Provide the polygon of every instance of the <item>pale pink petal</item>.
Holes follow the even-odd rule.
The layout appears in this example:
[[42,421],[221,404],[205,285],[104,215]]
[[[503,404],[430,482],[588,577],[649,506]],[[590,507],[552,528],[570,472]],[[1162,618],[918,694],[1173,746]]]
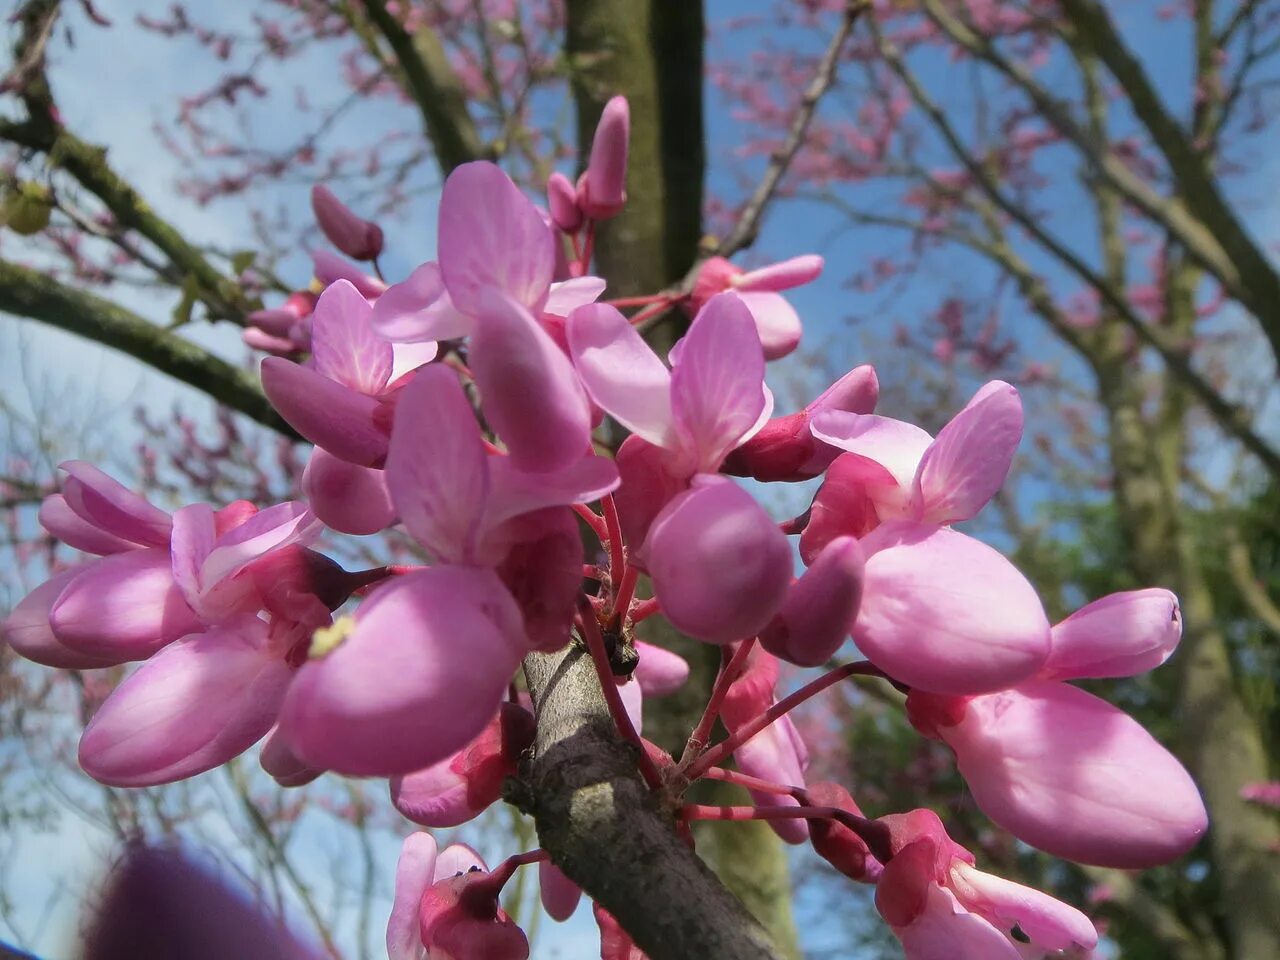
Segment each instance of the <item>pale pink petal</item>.
[[46,666],[67,669],[87,669],[119,663],[119,658],[103,657],[81,652],[65,645],[55,636],[50,624],[51,610],[66,586],[92,564],[83,564],[68,568],[37,587],[18,603],[0,625],[0,636],[17,653],[27,659]]
[[789,588],[779,612],[759,636],[760,642],[769,652],[799,666],[814,667],[826,663],[849,637],[859,609],[865,560],[861,546],[853,537],[838,537],[830,542],[815,558],[809,570]]
[[632,725],[637,732],[643,732],[643,692],[638,682],[632,681],[618,684],[618,692],[625,711]]
[[1151,588],[1110,594],[1082,608],[1052,628],[1052,649],[1040,675],[1041,679],[1103,678],[1133,676],[1155,668],[1166,661],[1174,652],[1182,633],[1182,620],[1176,595],[1167,590]]
[[522,305],[498,292],[481,295],[481,323],[471,339],[470,366],[480,390],[483,413],[508,448],[515,467],[536,472],[550,472],[577,462],[590,448],[591,414],[589,403],[570,360]]
[[552,284],[548,298],[542,310],[542,314],[565,318],[569,317],[577,308],[596,302],[606,289],[606,281],[602,278],[591,276],[584,276]]
[[261,367],[262,386],[269,400],[282,417],[305,438],[345,460],[365,466],[380,466],[387,451],[387,434],[376,425],[380,405],[377,400],[334,381],[310,369],[282,358],[268,357],[263,360]]
[[799,316],[787,300],[779,294],[770,292],[743,292],[738,295],[747,307],[754,321],[765,359],[770,361],[782,358],[793,352],[798,345],[802,335],[802,326]]
[[[785,715],[734,751],[735,762],[741,771],[751,776],[790,786],[804,786],[804,772],[807,765],[807,754],[790,718]],[[776,834],[786,842],[794,844],[803,843],[809,836],[808,824],[803,818],[769,821]],[[799,807],[799,802],[792,796],[750,791],[756,806]]]
[[456,339],[470,334],[474,328],[474,321],[456,309],[445,290],[438,265],[433,260],[416,268],[405,281],[391,286],[374,302],[371,321],[373,329],[379,336],[394,342],[407,343]]
[[726,455],[757,425],[765,402],[762,386],[764,379],[764,356],[749,311],[737,295],[725,293],[712,298],[692,322],[671,376],[672,410],[681,445],[697,472],[716,472]]
[[485,523],[491,528],[514,516],[547,507],[592,502],[615,490],[621,484],[617,468],[609,458],[591,455],[584,457],[562,469],[547,473],[533,473],[516,469],[509,458],[492,458],[489,462],[491,488]]
[[684,685],[690,675],[690,666],[684,658],[660,646],[636,640],[635,647],[639,660],[633,675],[646,697],[661,697],[673,693]]
[[573,363],[587,392],[595,402],[635,434],[658,446],[671,447],[674,442],[674,424],[671,403],[671,374],[641,336],[617,309],[607,304],[595,304],[575,309],[568,319],[567,334]]
[[402,377],[435,359],[438,354],[438,348],[436,342],[421,342],[417,343],[399,343],[393,344],[393,365],[390,378],[390,383],[394,384]]
[[282,659],[266,650],[266,623],[253,619],[185,637],[157,653],[114,690],[87,726],[79,744],[79,765],[95,780],[113,786],[150,786],[187,778],[220,765],[249,748],[269,731],[293,671]]
[[475,867],[487,872],[488,868],[483,857],[474,848],[462,843],[454,843],[444,849],[437,860],[433,875],[433,883],[469,872]]
[[457,167],[447,178],[440,201],[438,223],[438,254],[441,273],[453,303],[460,311],[474,316],[484,313],[482,294],[488,291],[501,292],[528,310],[539,310],[546,298],[554,267],[554,234],[537,209],[496,164],[475,161]]
[[893,486],[868,484],[868,494],[875,501],[881,520],[910,516],[910,499],[916,473],[922,458],[933,441],[927,432],[911,424],[872,414],[857,414],[833,410],[825,410],[814,415],[811,421],[811,430],[814,436],[833,447],[852,453],[885,469],[896,482]]
[[454,372],[439,365],[423,369],[401,393],[385,474],[386,483],[397,512],[411,534],[438,559],[447,562],[469,562],[474,555],[489,492],[489,470],[478,423]]
[[948,524],[972,518],[995,494],[1003,483],[1022,435],[1023,425],[1022,405],[1016,390],[1005,382],[993,381],[982,387],[965,408],[944,427],[922,457],[913,485],[912,512],[925,522]]
[[1098,936],[1093,924],[1082,912],[1038,890],[978,870],[959,860],[953,860],[951,868],[951,889],[961,904],[971,912],[979,914],[1001,930],[1012,930],[1016,924],[1036,948],[1050,953],[1078,948],[1090,949],[1097,944]]
[[302,487],[315,514],[325,525],[340,532],[355,535],[367,535],[383,531],[395,521],[396,514],[387,485],[384,471],[356,465],[335,457],[320,447],[314,447],[303,474]]
[[312,318],[312,364],[316,372],[361,393],[372,396],[379,394],[389,381],[393,360],[392,349],[389,342],[375,334],[371,325],[372,307],[350,282],[339,280],[325,289],[318,299]]
[[1208,821],[1198,790],[1184,767],[1135,720],[1104,701],[1064,683],[1035,681],[1010,690],[969,701],[961,722],[938,730],[957,755],[958,765],[979,808],[993,821],[1028,844],[1067,860],[1126,869],[1141,869],[1169,862],[1186,853],[1204,834]]
[[62,494],[53,494],[44,498],[38,512],[38,522],[50,534],[72,548],[96,555],[103,556],[136,549],[138,544],[118,537],[85,520],[70,507]]
[[64,461],[58,468],[69,475],[63,484],[63,494],[69,507],[84,520],[117,537],[144,546],[163,546],[167,544],[171,527],[170,515],[153,505],[143,497],[134,493],[96,467],[84,461]]
[[391,800],[397,811],[410,820],[421,825],[434,828],[451,828],[471,820],[477,812],[469,801],[469,787],[467,779],[454,768],[456,753],[425,769],[401,776],[391,778],[389,782]]
[[744,273],[735,278],[732,288],[740,292],[755,291],[767,291],[778,292],[805,284],[814,280],[821,274],[825,260],[818,254],[805,254]]
[[293,545],[305,545],[314,541],[322,531],[321,523],[303,502],[284,502],[260,511],[228,534],[220,537],[200,567],[200,582],[205,591],[211,590],[221,581],[231,576],[247,564],[271,551]]
[[374,592],[358,609],[353,630],[333,650],[304,664],[293,682],[281,714],[281,728],[295,753],[308,764],[352,775],[388,776],[422,770],[458,751],[480,733],[496,711],[527,648],[519,612],[506,590],[491,571],[452,567],[436,567],[399,578]]
[[979,541],[949,529],[897,520],[879,527],[861,542],[866,555],[862,602],[853,637],[862,652],[894,678],[910,686],[936,692],[965,695],[983,693],[1010,687],[1036,674],[1049,654],[1049,626],[1040,599],[1022,574],[1001,554]]
[[50,621],[56,637],[66,645],[86,654],[119,662],[147,658],[168,643],[203,627],[174,581],[168,551],[158,547],[107,556],[88,567],[66,587],[53,605]]
[[568,920],[574,912],[582,896],[582,890],[557,867],[548,860],[539,861],[538,867],[541,902],[548,915],[554,920],[560,922]]
[[[964,910],[948,890],[929,884],[925,908],[919,917],[906,928],[893,928],[902,943],[906,960],[1021,960],[1020,955],[1011,940],[985,920]],[[892,868],[892,860],[886,871]]]
[[705,641],[721,644],[753,636],[770,621],[781,603],[791,579],[791,553],[785,537],[754,499],[733,482],[720,478],[706,478],[666,506],[654,523],[645,546],[646,562],[664,614],[677,629]]
[[396,868],[393,903],[386,934],[386,943],[389,960],[424,960],[427,952],[420,941],[420,903],[427,889],[433,882],[438,856],[436,841],[428,832],[416,832],[405,839]]

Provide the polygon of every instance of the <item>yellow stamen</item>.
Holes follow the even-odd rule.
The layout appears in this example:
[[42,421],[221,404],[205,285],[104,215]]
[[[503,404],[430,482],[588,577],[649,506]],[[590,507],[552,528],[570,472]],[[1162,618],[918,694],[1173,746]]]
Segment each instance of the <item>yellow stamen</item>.
[[353,616],[345,615],[336,619],[331,626],[320,628],[314,632],[308,654],[309,659],[319,659],[330,653],[345,641],[356,625]]

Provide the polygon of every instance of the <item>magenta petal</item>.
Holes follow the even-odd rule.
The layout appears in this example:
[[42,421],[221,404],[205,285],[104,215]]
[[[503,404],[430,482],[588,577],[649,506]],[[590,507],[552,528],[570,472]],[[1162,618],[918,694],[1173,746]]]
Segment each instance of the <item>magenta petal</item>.
[[232,575],[249,563],[271,551],[294,545],[305,545],[313,541],[321,532],[321,524],[303,502],[284,502],[260,511],[230,532],[218,538],[213,548],[203,562],[200,569],[200,581],[206,591],[215,587],[219,582]]
[[617,467],[608,458],[591,455],[586,456],[564,468],[550,473],[531,473],[516,469],[509,458],[493,458],[488,462],[491,487],[485,524],[491,528],[511,517],[548,507],[595,501],[618,487],[620,482]]
[[267,627],[262,621],[251,619],[186,637],[159,652],[115,689],[91,720],[80,741],[79,760],[83,770],[99,782],[114,786],[149,786],[184,779],[213,768],[242,753],[269,731],[292,673],[285,661],[265,650]]
[[751,496],[729,480],[702,478],[691,490],[675,498],[655,520],[645,547],[647,563],[664,614],[678,630],[708,642],[725,643],[753,636],[775,615],[791,579],[791,553],[784,535]]
[[413,536],[438,559],[448,562],[472,562],[489,493],[489,470],[478,423],[454,372],[439,365],[423,369],[404,389],[400,397],[385,474],[386,483],[397,512]]
[[303,474],[302,488],[316,516],[327,526],[339,532],[354,535],[367,535],[383,531],[395,521],[396,516],[383,470],[352,464],[333,456],[322,448],[314,447]]
[[171,525],[170,516],[99,469],[84,461],[65,461],[58,467],[69,475],[63,486],[63,494],[69,507],[83,519],[107,533],[143,546],[167,546]]
[[487,291],[501,292],[528,310],[540,309],[552,280],[555,258],[553,233],[531,201],[513,183],[497,165],[485,162],[472,162],[457,167],[447,178],[440,201],[438,223],[438,252],[441,274],[453,303],[460,311],[474,316],[485,312],[481,296]]
[[1040,674],[1040,679],[1072,679],[1134,676],[1159,666],[1172,655],[1181,637],[1182,620],[1176,596],[1167,590],[1153,588],[1111,594],[1081,608],[1052,629],[1052,650]]
[[588,164],[582,183],[585,189],[579,199],[582,207],[588,216],[594,219],[605,219],[616,215],[624,206],[630,127],[629,103],[624,96],[614,96],[604,106],[594,135]]
[[475,810],[469,800],[467,779],[453,767],[458,754],[453,754],[429,767],[406,775],[391,778],[389,783],[392,802],[398,812],[415,823],[434,828],[448,828],[457,826],[474,818],[479,811]]
[[396,342],[440,341],[469,335],[474,327],[474,321],[456,309],[446,293],[438,264],[433,261],[423,264],[414,270],[406,280],[391,286],[373,304],[371,327],[381,337]]
[[961,695],[984,693],[1009,687],[1034,676],[1049,654],[1049,625],[1036,591],[1007,559],[986,544],[947,528],[897,521],[880,526],[861,543],[866,554],[862,602],[853,637],[860,650],[882,669],[901,682],[928,691]]
[[576,232],[583,223],[583,214],[577,203],[576,189],[570,180],[562,173],[553,172],[547,180],[547,207],[552,220],[559,229],[567,233]]
[[62,494],[53,494],[44,498],[38,511],[38,522],[50,534],[70,547],[89,553],[103,556],[137,549],[138,544],[118,537],[106,532],[96,525],[85,520],[70,507]]
[[869,414],[873,412],[878,401],[879,391],[878,377],[873,367],[868,364],[863,364],[851,370],[825,390],[821,395],[806,407],[806,411],[812,416],[824,410],[836,410],[859,414]]
[[560,922],[568,920],[574,912],[582,896],[582,890],[550,861],[542,860],[538,866],[541,903],[548,914],[554,920]]
[[548,298],[542,309],[543,316],[549,315],[566,319],[577,308],[596,302],[606,289],[606,280],[593,276],[583,276],[552,284]]
[[393,902],[387,928],[386,943],[389,960],[423,960],[424,954],[420,932],[420,906],[423,896],[434,881],[434,874],[438,858],[436,841],[428,832],[416,832],[404,840],[396,870]]
[[778,292],[805,284],[814,280],[821,274],[825,260],[818,254],[805,254],[744,273],[736,277],[732,288],[740,292],[757,291]]
[[66,646],[55,636],[50,625],[50,611],[66,586],[78,575],[91,567],[91,563],[78,565],[65,570],[34,589],[16,605],[0,625],[0,636],[20,655],[29,660],[47,666],[66,669],[87,669],[119,663],[120,659],[87,654]]
[[675,692],[684,685],[690,673],[690,666],[684,658],[662,647],[636,640],[635,647],[639,660],[633,675],[646,697],[662,697]]
[[351,283],[361,295],[370,298],[375,298],[385,291],[387,285],[378,279],[363,272],[358,266],[327,250],[316,250],[311,252],[315,277],[326,287],[340,280],[345,280]]
[[[734,759],[739,768],[748,775],[790,786],[805,786],[804,772],[808,762],[807,754],[790,718],[785,715],[734,751]],[[782,840],[788,843],[797,844],[805,842],[809,835],[807,821],[798,819],[770,821],[770,825]],[[790,796],[752,791],[752,797],[757,806],[773,806],[788,807],[799,806],[799,801]]]
[[982,387],[965,408],[944,427],[923,455],[914,481],[912,499],[913,514],[927,523],[949,524],[972,518],[998,491],[1009,470],[1023,431],[1023,413],[1020,399],[1014,387],[1000,381],[993,381]]
[[1128,869],[1141,869],[1169,862],[1188,852],[1204,833],[1208,819],[1197,788],[1184,767],[1137,722],[1110,704],[1067,684],[1040,681],[970,701],[960,724],[938,730],[956,753],[958,765],[979,808],[996,823],[1037,849],[1077,862]]
[[375,424],[380,405],[377,400],[334,381],[312,370],[282,358],[269,357],[262,360],[261,371],[263,388],[272,404],[285,420],[307,439],[343,459],[365,466],[379,466],[387,453],[387,435]]
[[371,325],[372,306],[347,280],[338,280],[325,289],[318,299],[312,317],[312,364],[316,372],[361,393],[373,396],[381,392],[389,381],[393,360],[392,349],[389,342],[375,334]]
[[[966,911],[957,901],[953,893],[929,882],[923,912],[909,926],[894,929],[902,944],[906,960],[1020,960],[1021,956],[1014,943],[1002,932],[980,917]],[[886,868],[886,876],[894,865],[892,861]]]
[[57,639],[80,652],[116,662],[146,658],[183,635],[202,629],[202,624],[183,597],[172,575],[169,552],[158,547],[113,555],[95,562],[73,580],[53,605],[50,621]]
[[577,521],[571,511],[563,508],[551,508],[513,518],[491,534],[485,550],[498,552],[504,557],[495,570],[519,608],[530,648],[550,653],[560,648],[568,641],[570,627],[580,594],[584,553]]
[[759,635],[760,642],[770,653],[800,666],[813,667],[822,665],[833,656],[851,632],[859,609],[865,560],[861,545],[851,537],[840,537],[831,541],[816,557],[808,570],[789,589],[777,615]]
[[685,338],[671,377],[672,408],[678,435],[697,472],[716,472],[725,457],[758,423],[766,401],[762,388],[764,377],[764,355],[749,311],[736,293],[715,295],[697,314]]
[[482,311],[479,326],[471,341],[470,365],[481,392],[481,403],[485,416],[506,445],[516,468],[537,472],[550,472],[578,461],[590,449],[591,409],[571,362],[525,308],[512,299],[497,293],[481,297]]
[[318,224],[327,239],[345,254],[359,260],[372,260],[381,253],[383,246],[383,232],[377,225],[359,217],[347,207],[325,186],[316,183],[311,190],[311,205]]
[[311,782],[321,776],[324,771],[308,766],[292,752],[277,728],[269,734],[259,753],[259,763],[263,770],[276,781],[279,786],[287,788],[301,786]]
[[795,350],[802,336],[802,326],[799,316],[789,302],[779,294],[770,292],[753,292],[745,291],[738,295],[747,307],[754,321],[765,359],[772,361],[786,356]]
[[671,374],[641,336],[617,309],[607,304],[593,304],[576,309],[568,318],[567,334],[572,358],[583,385],[593,400],[634,433],[657,446],[671,447],[674,442],[674,424],[671,403]]
[[458,751],[478,735],[496,712],[513,674],[528,648],[522,632],[520,614],[506,589],[490,571],[456,567],[437,567],[400,578],[376,591],[357,611],[353,630],[334,650],[303,665],[290,689],[281,716],[281,728],[297,755],[309,764],[353,775],[389,776],[424,769]]

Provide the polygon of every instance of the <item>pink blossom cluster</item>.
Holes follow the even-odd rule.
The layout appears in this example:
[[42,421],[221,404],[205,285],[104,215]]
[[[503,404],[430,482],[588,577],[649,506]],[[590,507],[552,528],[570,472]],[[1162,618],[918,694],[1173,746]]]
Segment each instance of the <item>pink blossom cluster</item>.
[[[816,277],[822,261],[807,255],[748,272],[711,258],[688,290],[604,302],[605,280],[589,275],[595,225],[626,203],[627,104],[610,102],[582,179],[551,178],[548,215],[492,163],[463,164],[444,183],[436,258],[390,286],[331,253],[315,256],[320,294],[307,314],[296,304],[258,315],[264,389],[279,413],[315,446],[301,484],[307,504],[186,506],[169,515],[86,463],[66,463],[62,491],[46,499],[40,521],[63,542],[92,556],[34,590],[3,624],[7,642],[35,662],[78,670],[141,661],[90,721],[79,746],[82,767],[102,783],[136,787],[187,778],[234,758],[266,735],[260,763],[286,787],[329,773],[387,778],[396,809],[424,827],[463,824],[497,800],[534,740],[537,720],[515,681],[523,659],[581,643],[590,652],[619,732],[638,746],[638,774],[673,800],[681,819],[766,819],[786,841],[807,843],[852,879],[877,885],[876,906],[912,958],[1026,958],[1094,948],[1098,935],[1084,914],[1041,893],[984,873],[926,809],[867,818],[843,786],[805,783],[807,748],[788,711],[847,676],[872,676],[906,691],[909,722],[949,746],[979,808],[1023,843],[1081,863],[1136,869],[1170,861],[1192,848],[1207,827],[1200,795],[1182,765],[1129,716],[1070,681],[1136,675],[1168,659],[1182,633],[1177,599],[1159,588],[1111,595],[1052,625],[1034,588],[1002,553],[958,530],[1001,489],[1024,431],[1018,392],[1000,380],[987,383],[936,435],[875,412],[879,385],[871,366],[855,367],[798,413],[774,417],[765,364],[794,348],[801,326],[779,292]],[[416,833],[405,842],[387,941],[392,960],[431,956],[527,957],[527,938],[498,905],[497,894],[517,866],[539,862],[546,909],[560,919],[572,912],[580,893],[541,850],[516,855],[491,872],[474,852]],[[678,689],[689,667],[669,650],[633,641],[635,626],[660,613],[680,632],[721,648],[724,662],[703,716],[679,759],[642,740],[643,699]],[[425,563],[348,573],[313,547],[323,528],[359,536],[402,527],[421,548]],[[348,256],[375,261],[383,234],[319,189],[314,204],[322,230]],[[807,512],[779,525],[732,475],[777,484],[822,478]],[[667,358],[654,353],[635,325],[676,305],[695,315]],[[752,806],[712,807],[678,803],[683,787],[706,776],[746,786]],[[639,957],[627,933],[599,907],[603,957]],[[631,432],[611,458],[598,453],[592,431],[606,414]],[[791,694],[779,687],[782,662],[827,671]],[[635,649],[640,666],[616,674],[606,640]],[[867,659],[828,667],[850,638]],[[641,574],[651,578],[653,599],[636,598]]]

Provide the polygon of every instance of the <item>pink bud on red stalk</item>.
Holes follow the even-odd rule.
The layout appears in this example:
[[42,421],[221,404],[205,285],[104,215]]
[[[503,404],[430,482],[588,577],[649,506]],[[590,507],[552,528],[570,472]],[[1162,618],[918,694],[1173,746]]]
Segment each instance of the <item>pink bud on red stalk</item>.
[[597,220],[609,219],[620,212],[626,201],[625,188],[628,156],[630,119],[628,102],[623,96],[615,96],[608,101],[603,110],[593,139],[590,157],[586,170],[578,185],[578,204],[588,217]]
[[312,187],[311,196],[312,208],[318,224],[326,237],[341,252],[357,260],[373,260],[382,252],[384,240],[382,229],[375,224],[359,217],[348,208],[325,186],[318,184]]
[[548,177],[547,188],[548,208],[553,221],[560,230],[566,233],[575,233],[583,223],[584,215],[578,204],[577,192],[571,181],[561,173],[555,172]]
[[[849,827],[832,818],[816,817],[808,820],[811,842],[815,851],[842,873],[854,880],[873,883],[877,880],[883,868],[871,853],[865,841]],[[805,792],[806,805],[838,808],[862,817],[862,812],[846,788],[831,782],[821,782],[810,785]]]

